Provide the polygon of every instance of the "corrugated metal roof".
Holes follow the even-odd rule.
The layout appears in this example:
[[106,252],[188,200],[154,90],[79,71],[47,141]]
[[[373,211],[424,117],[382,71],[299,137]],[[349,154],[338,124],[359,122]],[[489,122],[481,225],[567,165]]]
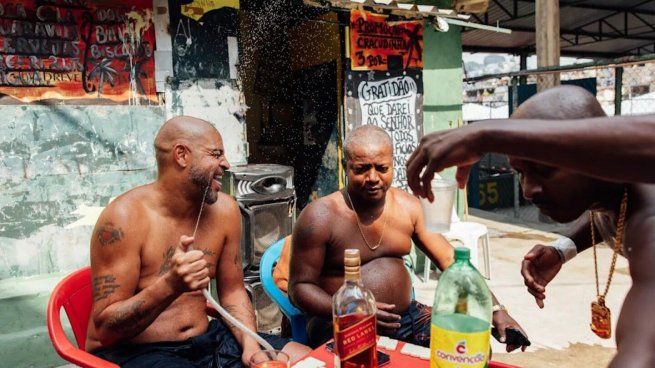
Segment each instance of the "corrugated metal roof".
[[[611,57],[642,54],[652,49],[655,44],[655,1],[633,0],[566,0],[560,2],[560,24],[562,55],[603,56]],[[462,35],[464,48],[468,51],[499,51],[519,53],[523,51],[534,52],[535,44],[534,30],[535,26],[535,0],[490,0],[487,14],[474,16],[469,21],[508,28],[514,31],[512,35],[508,35],[481,30],[465,29]]]

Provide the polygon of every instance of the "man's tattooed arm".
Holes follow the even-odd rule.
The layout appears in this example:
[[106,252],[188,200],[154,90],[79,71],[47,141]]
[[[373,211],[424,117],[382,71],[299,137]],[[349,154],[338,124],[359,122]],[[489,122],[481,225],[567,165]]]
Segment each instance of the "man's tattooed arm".
[[133,336],[139,333],[152,323],[155,318],[148,318],[149,311],[144,308],[145,301],[141,300],[136,300],[119,308],[106,321],[107,328],[117,332],[123,335],[128,335]]
[[109,274],[111,275],[105,275],[94,277],[92,281],[93,300],[96,302],[107,298],[113,294],[120,286],[116,281],[116,276]]
[[95,236],[101,245],[102,246],[108,246],[120,241],[124,238],[124,234],[121,228],[117,227],[111,222],[105,222],[104,224],[98,227]]

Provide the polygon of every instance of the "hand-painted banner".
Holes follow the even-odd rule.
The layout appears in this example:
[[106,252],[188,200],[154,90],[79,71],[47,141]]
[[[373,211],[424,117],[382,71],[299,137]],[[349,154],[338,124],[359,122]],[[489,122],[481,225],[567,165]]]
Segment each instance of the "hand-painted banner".
[[394,174],[392,186],[408,190],[405,164],[407,160],[417,147],[423,131],[423,117],[422,112],[423,94],[422,71],[417,69],[403,71],[393,72],[364,72],[350,71],[346,73],[346,109],[347,133],[358,125],[372,124],[380,127],[387,131],[392,138],[393,146],[393,153]]
[[422,69],[423,65],[422,53],[423,47],[423,24],[418,21],[410,21],[388,22],[386,16],[356,10],[352,10],[350,17],[350,57],[352,70],[382,70],[380,71],[415,68]]
[[152,0],[89,1],[83,0],[32,0],[12,1],[0,0],[0,93],[10,96],[23,102],[29,102],[45,99],[67,99],[100,98],[137,103],[141,98],[156,99],[154,80],[154,62],[155,36],[152,24]]

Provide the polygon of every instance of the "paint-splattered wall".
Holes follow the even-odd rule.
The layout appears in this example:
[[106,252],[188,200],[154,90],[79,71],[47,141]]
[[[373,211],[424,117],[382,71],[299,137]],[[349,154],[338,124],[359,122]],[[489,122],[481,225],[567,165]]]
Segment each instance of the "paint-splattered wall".
[[[0,125],[0,151],[2,155],[0,166],[0,279],[70,270],[88,264],[88,241],[95,214],[113,197],[136,185],[145,183],[153,178],[154,161],[152,140],[163,119],[163,108],[123,106],[117,107],[93,106],[31,106],[1,106],[0,112],[4,122]],[[91,220],[85,221],[84,216],[89,216]]]

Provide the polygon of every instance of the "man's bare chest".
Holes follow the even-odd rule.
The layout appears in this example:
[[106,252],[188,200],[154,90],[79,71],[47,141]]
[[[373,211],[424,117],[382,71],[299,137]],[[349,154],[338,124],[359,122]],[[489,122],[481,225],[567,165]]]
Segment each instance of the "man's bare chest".
[[[161,276],[167,273],[171,268],[173,260],[176,254],[185,251],[180,245],[180,238],[182,235],[189,236],[193,233],[193,229],[189,226],[176,226],[170,223],[169,226],[165,226],[150,234],[142,248],[141,269],[143,275]],[[186,251],[193,249],[194,250],[202,251],[209,268],[211,278],[215,277],[215,271],[219,256],[222,250],[225,236],[223,232],[219,229],[199,228],[196,234],[194,243]]]

